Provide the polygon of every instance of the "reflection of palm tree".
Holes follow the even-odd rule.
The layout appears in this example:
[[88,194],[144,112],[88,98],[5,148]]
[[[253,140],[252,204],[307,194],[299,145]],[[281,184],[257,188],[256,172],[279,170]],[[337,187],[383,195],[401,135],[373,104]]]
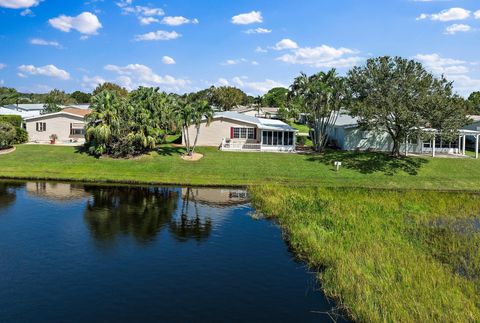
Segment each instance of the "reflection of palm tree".
[[92,199],[88,203],[85,212],[85,219],[89,226],[93,236],[98,240],[103,241],[107,241],[114,240],[119,234],[132,235],[140,242],[147,242],[153,240],[159,232],[161,228],[168,224],[177,207],[178,196],[179,194],[177,190],[166,188],[124,187],[118,187],[94,188],[86,187],[85,189],[91,193]]
[[16,189],[22,187],[26,186],[25,185],[24,183],[1,183],[0,181],[0,210],[9,208],[16,200]]
[[[212,229],[212,222],[211,217],[201,218],[197,202],[194,197],[193,192],[191,188],[187,188],[186,193],[183,198],[181,214],[180,219],[171,221],[170,225],[170,229],[174,236],[180,241],[186,241],[190,239],[194,239],[199,242],[208,238]],[[191,199],[193,203],[195,212],[193,217],[189,215],[190,207],[190,203]]]

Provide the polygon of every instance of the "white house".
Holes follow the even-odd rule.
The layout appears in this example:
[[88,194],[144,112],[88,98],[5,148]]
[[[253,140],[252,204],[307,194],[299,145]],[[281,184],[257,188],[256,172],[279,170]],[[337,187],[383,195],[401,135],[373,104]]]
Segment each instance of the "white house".
[[[260,151],[283,152],[291,152],[295,151],[296,137],[296,130],[280,120],[259,118],[235,112],[221,112],[215,114],[211,122],[208,126],[206,120],[201,123],[197,146],[209,146],[218,147],[222,150],[229,151]],[[190,144],[194,142],[196,134],[196,127],[192,126],[188,129]],[[186,139],[184,135],[181,143],[185,144]]]
[[73,108],[66,108],[61,111],[54,113],[41,115],[24,119],[29,138],[29,142],[40,143],[49,143],[52,135],[56,135],[57,137],[56,143],[84,143],[85,139],[85,118],[90,112],[90,110]]
[[[344,113],[341,113],[329,134],[330,143],[334,146],[342,150],[376,151],[387,152],[393,150],[393,141],[386,131],[377,132],[373,131],[366,131],[360,128],[358,122],[358,118],[350,116]],[[462,156],[466,154],[466,139],[471,137],[476,145],[477,159],[478,157],[478,147],[480,139],[480,117],[478,123],[478,129],[474,124],[459,130],[459,138],[453,142],[443,141],[441,135],[436,129],[422,129],[422,131],[435,134],[431,140],[423,140],[418,137],[409,138],[406,142],[401,145],[401,151],[406,153],[419,154],[430,154],[434,156],[437,154],[443,154],[458,155]]]

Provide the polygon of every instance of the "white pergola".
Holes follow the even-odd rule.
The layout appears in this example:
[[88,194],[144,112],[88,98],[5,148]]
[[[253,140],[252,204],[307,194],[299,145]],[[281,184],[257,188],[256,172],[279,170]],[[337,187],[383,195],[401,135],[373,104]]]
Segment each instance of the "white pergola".
[[[480,142],[480,131],[461,129],[459,132],[459,145],[458,149],[460,154],[466,156],[466,137],[470,136],[475,138],[475,158],[479,160]],[[423,128],[422,131],[429,133],[434,134],[434,135],[431,141],[432,153],[432,157],[436,157],[436,136],[438,135],[442,136],[442,132],[436,129],[430,128]],[[408,139],[407,135],[405,146],[405,154],[408,155],[409,148]]]

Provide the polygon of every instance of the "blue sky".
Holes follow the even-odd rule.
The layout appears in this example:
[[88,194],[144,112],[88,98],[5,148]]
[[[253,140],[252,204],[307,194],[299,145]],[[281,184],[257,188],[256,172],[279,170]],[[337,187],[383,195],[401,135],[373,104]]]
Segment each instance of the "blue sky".
[[456,90],[464,96],[480,88],[480,2],[471,0],[388,0],[304,0],[300,1],[274,0],[251,1],[243,0],[167,0],[163,1],[151,0],[0,0],[0,84],[24,91],[43,92],[56,88],[68,91],[78,90],[91,91],[99,82],[112,81],[131,89],[140,85],[157,86],[164,90],[182,93],[202,89],[212,85],[230,85],[239,87],[253,95],[261,94],[275,86],[288,86],[299,72],[312,73],[336,67],[342,75],[353,65],[361,64],[369,57],[384,55],[398,55],[422,61],[432,72],[445,75],[455,83]]

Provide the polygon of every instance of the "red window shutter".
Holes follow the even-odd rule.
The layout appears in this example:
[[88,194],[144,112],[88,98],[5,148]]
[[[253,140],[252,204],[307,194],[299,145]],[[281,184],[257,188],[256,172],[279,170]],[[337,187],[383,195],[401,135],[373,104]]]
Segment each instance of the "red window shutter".
[[231,129],[230,138],[233,139],[234,137],[234,129],[232,126]]

